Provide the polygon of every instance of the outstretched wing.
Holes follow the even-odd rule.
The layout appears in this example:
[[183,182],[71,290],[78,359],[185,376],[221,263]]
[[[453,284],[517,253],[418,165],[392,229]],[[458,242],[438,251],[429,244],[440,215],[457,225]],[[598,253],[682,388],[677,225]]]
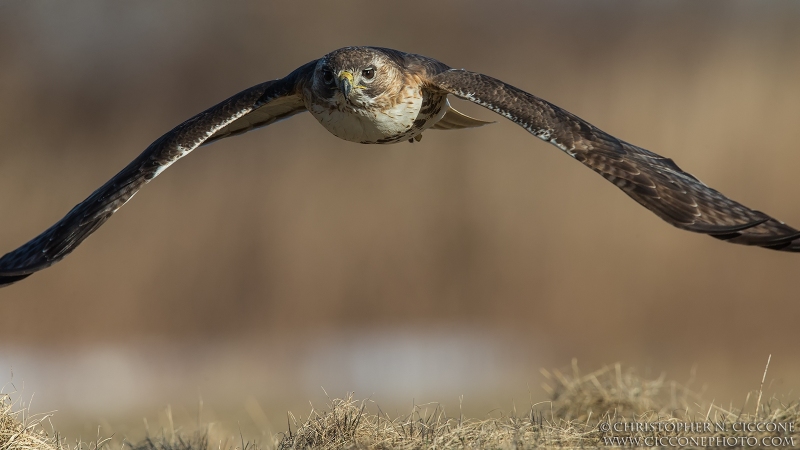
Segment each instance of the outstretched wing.
[[676,165],[672,160],[618,139],[565,110],[528,93],[489,76],[462,70],[449,69],[432,76],[427,81],[432,88],[442,90],[485,107],[513,121],[535,136],[556,146],[614,184],[639,203],[672,225],[685,230],[707,234],[729,242],[795,252],[800,251],[800,232],[769,216],[732,200],[706,185]]
[[61,260],[135,195],[142,186],[150,181],[172,164],[198,147],[223,138],[244,133],[306,110],[302,97],[302,87],[304,82],[309,79],[316,61],[312,61],[296,70],[285,78],[262,83],[239,93],[184,122],[159,138],[126,167],[82,202],[77,205],[63,218],[51,227],[24,245],[0,258],[0,287],[14,283]]

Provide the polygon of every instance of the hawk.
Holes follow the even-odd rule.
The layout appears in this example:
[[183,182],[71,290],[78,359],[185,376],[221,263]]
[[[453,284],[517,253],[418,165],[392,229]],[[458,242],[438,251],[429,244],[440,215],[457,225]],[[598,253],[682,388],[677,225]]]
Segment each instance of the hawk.
[[345,47],[303,65],[285,77],[253,86],[190,118],[159,138],[120,172],[67,213],[65,217],[26,244],[0,258],[0,286],[12,284],[63,259],[144,186],[171,165],[200,146],[263,127],[307,110],[331,133],[345,140],[367,144],[386,144],[419,140],[427,129],[460,129],[480,126],[487,123],[459,113],[448,103],[448,95],[474,102],[512,121],[543,141],[550,143],[610,181],[637,202],[674,226],[734,243],[792,252],[800,251],[800,232],[782,222],[730,199],[683,170],[670,159],[618,139],[558,106],[487,75],[450,67],[432,58],[378,47]]

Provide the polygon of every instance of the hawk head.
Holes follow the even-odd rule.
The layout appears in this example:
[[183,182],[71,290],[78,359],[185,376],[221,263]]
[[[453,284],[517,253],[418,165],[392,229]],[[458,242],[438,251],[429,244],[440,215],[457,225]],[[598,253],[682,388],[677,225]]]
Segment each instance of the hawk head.
[[403,69],[404,63],[401,54],[396,55],[385,49],[369,47],[346,47],[327,54],[317,62],[311,87],[317,99],[323,99],[335,107],[354,110],[380,107],[387,100],[392,103],[391,99],[398,97],[404,85]]

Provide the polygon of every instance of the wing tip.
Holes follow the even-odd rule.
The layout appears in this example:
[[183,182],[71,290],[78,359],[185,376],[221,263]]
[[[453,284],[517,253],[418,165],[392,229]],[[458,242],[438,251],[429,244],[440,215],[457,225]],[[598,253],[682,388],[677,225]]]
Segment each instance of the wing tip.
[[729,227],[728,232],[718,233],[706,233],[717,239],[737,244],[752,246],[756,246],[771,250],[791,252],[800,252],[800,231],[793,228],[768,216],[765,215],[765,220],[757,220],[741,226],[733,227]]
[[0,288],[6,287],[11,285],[25,278],[29,277],[32,273],[20,275],[0,275]]

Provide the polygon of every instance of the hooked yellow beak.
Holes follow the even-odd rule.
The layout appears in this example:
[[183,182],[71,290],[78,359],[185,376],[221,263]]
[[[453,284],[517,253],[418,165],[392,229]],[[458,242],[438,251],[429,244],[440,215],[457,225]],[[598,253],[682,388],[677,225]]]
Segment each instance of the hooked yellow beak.
[[342,71],[339,75],[339,87],[345,98],[349,97],[350,92],[354,85],[354,77],[352,73],[348,71]]

